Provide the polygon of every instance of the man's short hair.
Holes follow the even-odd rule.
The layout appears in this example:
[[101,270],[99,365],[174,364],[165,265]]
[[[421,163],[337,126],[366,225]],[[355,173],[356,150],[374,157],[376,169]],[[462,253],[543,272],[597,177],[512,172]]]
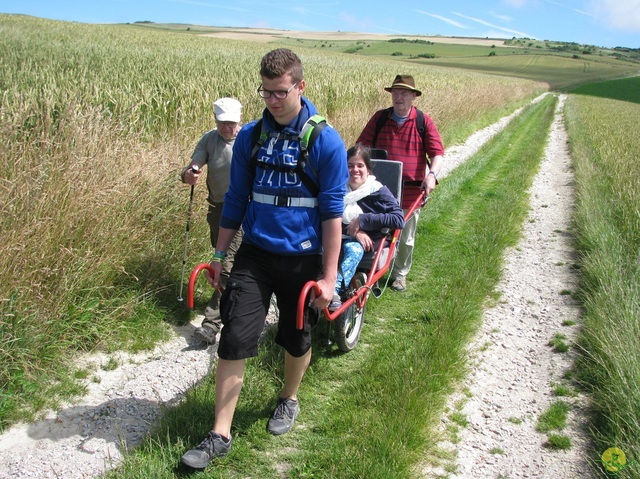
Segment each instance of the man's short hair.
[[282,76],[288,73],[294,83],[303,80],[303,73],[302,62],[294,52],[289,49],[282,48],[273,50],[264,55],[261,62],[260,75],[271,80]]

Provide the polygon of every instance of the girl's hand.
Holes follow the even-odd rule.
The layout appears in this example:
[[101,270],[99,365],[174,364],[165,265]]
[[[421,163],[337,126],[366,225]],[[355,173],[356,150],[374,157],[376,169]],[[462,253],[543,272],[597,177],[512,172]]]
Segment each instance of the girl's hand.
[[352,237],[356,237],[357,233],[360,231],[360,227],[359,218],[354,218],[350,223],[347,230],[347,234]]
[[366,252],[374,251],[373,250],[374,244],[368,234],[363,231],[359,231],[355,236],[356,240],[361,244]]

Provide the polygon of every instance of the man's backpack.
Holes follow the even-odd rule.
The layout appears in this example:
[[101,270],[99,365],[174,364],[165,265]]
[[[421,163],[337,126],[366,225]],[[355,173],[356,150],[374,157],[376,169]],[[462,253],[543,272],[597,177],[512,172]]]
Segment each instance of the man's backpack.
[[[313,197],[317,197],[319,193],[319,187],[304,169],[308,161],[309,152],[318,136],[327,124],[326,118],[317,114],[310,117],[305,123],[300,133],[295,138],[299,139],[300,147],[300,156],[295,167],[288,167],[279,165],[261,164],[262,168],[291,173],[296,172],[299,176],[301,181],[309,191]],[[252,137],[251,141],[252,147],[249,164],[254,176],[258,163],[257,157],[260,149],[270,136],[270,132],[265,131],[262,118],[255,125],[252,133]]]
[[[372,140],[372,147],[376,147],[376,142],[378,135],[380,131],[384,125],[388,117],[391,113],[393,111],[393,107],[388,107],[390,108],[385,109],[381,115],[377,119],[375,131],[374,136]],[[416,125],[421,137],[424,143],[425,124],[424,113],[420,110],[416,108],[417,116]]]
[[[390,107],[382,111],[384,112],[379,116],[377,120],[373,139],[372,140],[372,148],[376,148],[376,141],[379,133],[389,116],[393,110],[393,107]],[[424,113],[420,110],[416,108],[417,116],[416,122],[416,126],[420,134],[420,137],[424,146],[425,142],[424,138],[425,130],[425,124]],[[432,162],[428,156],[426,158],[427,164],[430,168]],[[413,182],[406,182],[406,184],[417,184],[421,182],[411,181]],[[383,155],[385,159],[387,158],[385,149],[380,151],[385,151],[385,155]],[[376,149],[379,151],[381,149]]]

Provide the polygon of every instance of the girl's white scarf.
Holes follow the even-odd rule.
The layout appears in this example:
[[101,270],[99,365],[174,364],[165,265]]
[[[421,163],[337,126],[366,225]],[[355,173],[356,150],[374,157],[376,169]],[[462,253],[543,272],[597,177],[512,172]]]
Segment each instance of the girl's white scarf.
[[362,213],[362,209],[358,206],[357,201],[362,199],[379,190],[383,185],[376,180],[375,176],[369,175],[364,183],[355,190],[352,190],[349,184],[347,184],[347,192],[344,199],[344,209],[342,221],[344,224],[348,224]]

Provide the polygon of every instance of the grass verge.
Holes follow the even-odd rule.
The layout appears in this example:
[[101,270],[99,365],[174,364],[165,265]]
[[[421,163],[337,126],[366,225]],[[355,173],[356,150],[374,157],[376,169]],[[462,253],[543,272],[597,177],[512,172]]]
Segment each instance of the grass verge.
[[[640,165],[637,160],[640,149],[640,140],[637,134],[637,119],[640,115],[639,78],[616,82],[616,88],[627,90],[612,92],[610,83],[590,87],[583,95],[572,95],[567,103],[568,132],[576,171],[576,236],[581,259],[582,284],[580,293],[584,308],[584,325],[577,344],[581,355],[578,364],[578,378],[591,394],[594,417],[591,428],[595,443],[597,457],[605,450],[616,447],[623,451],[632,462],[640,460],[640,347],[637,340],[640,335],[640,216],[637,209],[640,204]],[[638,477],[638,464],[617,472],[620,478]],[[627,101],[611,99],[624,97]]]
[[[529,107],[487,146],[443,182],[421,216],[415,262],[406,294],[388,292],[379,299],[371,299],[360,343],[354,351],[341,355],[323,342],[322,333],[315,336],[313,359],[300,393],[302,411],[295,429],[284,437],[270,437],[265,431],[266,421],[280,386],[282,354],[268,337],[257,358],[248,362],[245,384],[234,421],[234,451],[198,477],[323,478],[414,478],[417,467],[436,445],[435,429],[450,390],[466,373],[466,344],[481,320],[484,302],[500,278],[504,248],[517,243],[528,207],[528,189],[537,171],[556,102],[550,97]],[[181,477],[189,472],[177,466],[181,453],[198,443],[213,423],[214,381],[210,378],[188,392],[185,402],[168,412],[157,432],[127,458],[121,468],[107,475],[114,478]]]

